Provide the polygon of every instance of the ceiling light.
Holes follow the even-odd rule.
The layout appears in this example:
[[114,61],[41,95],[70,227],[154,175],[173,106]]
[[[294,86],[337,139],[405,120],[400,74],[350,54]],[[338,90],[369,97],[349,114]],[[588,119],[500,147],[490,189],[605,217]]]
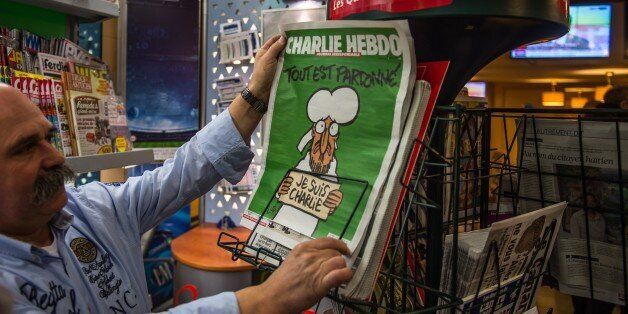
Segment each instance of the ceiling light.
[[564,106],[564,100],[565,94],[562,92],[557,92],[556,89],[556,82],[552,82],[552,91],[548,92],[543,92],[542,95],[542,105],[548,107],[560,107]]
[[588,98],[584,97],[572,97],[571,100],[570,104],[572,108],[578,108],[576,109],[583,108],[589,100]]
[[594,68],[575,70],[570,71],[575,75],[594,75],[592,76],[604,75],[609,72],[611,72],[614,74],[619,76],[624,75],[628,75],[628,67],[618,67],[614,68]]

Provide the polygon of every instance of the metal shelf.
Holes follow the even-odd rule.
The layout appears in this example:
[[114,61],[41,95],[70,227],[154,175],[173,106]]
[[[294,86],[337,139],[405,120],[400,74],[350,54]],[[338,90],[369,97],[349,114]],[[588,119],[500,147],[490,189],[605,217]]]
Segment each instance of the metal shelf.
[[27,4],[60,12],[80,17],[90,21],[97,21],[111,18],[115,18],[119,16],[120,10],[119,5],[105,0],[11,0],[17,2]]
[[70,157],[66,158],[66,164],[78,173],[82,173],[122,167],[136,165],[151,163],[155,161],[154,154],[152,149],[137,149],[130,152],[95,155],[75,157]]

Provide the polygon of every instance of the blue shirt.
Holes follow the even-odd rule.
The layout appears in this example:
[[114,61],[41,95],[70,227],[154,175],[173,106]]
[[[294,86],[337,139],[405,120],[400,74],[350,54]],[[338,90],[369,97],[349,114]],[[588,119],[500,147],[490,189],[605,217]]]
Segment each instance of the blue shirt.
[[[76,188],[67,185],[68,203],[50,222],[51,229],[57,241],[59,256],[54,256],[38,247],[0,235],[0,284],[13,292],[14,308],[15,313],[35,312],[64,313],[149,313],[151,308],[140,247],[140,236],[190,202],[208,191],[223,178],[235,184],[243,177],[253,157],[252,153],[235,127],[229,113],[225,111],[199,132],[187,143],[178,149],[173,159],[167,160],[162,167],[146,172],[141,176],[129,178],[124,184],[112,185],[95,182]],[[202,299],[174,308],[172,312],[235,313],[239,311],[234,292],[229,292]]]

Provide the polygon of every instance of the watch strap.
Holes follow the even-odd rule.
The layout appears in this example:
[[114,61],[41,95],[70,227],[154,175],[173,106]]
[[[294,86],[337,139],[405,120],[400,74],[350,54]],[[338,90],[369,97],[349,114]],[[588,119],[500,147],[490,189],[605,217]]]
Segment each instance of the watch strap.
[[254,109],[260,113],[264,115],[267,111],[268,107],[266,103],[262,100],[258,98],[250,91],[248,87],[245,87],[243,91],[241,93],[242,98]]

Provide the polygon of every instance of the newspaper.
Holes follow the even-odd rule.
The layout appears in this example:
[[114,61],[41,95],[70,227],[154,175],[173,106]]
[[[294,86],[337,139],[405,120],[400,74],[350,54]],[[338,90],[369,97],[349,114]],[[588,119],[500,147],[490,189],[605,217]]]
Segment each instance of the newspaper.
[[410,103],[415,73],[414,56],[407,22],[327,21],[282,25],[288,42],[285,53],[279,61],[278,74],[273,85],[263,146],[268,148],[264,153],[259,185],[242,220],[242,226],[255,229],[252,246],[263,246],[285,257],[290,249],[300,242],[321,237],[342,238],[355,254],[350,261],[354,262],[395,161]]
[[[516,297],[511,297],[510,304],[501,304],[500,308],[507,310],[514,306],[513,313],[520,313],[529,309],[534,303],[536,292],[541,282],[538,277],[547,265],[560,224],[564,210],[568,204],[564,202],[518,216],[497,222],[487,229],[473,231],[460,234],[458,240],[457,273],[456,290],[452,292],[467,302],[479,302],[480,296],[489,294],[498,287],[498,280],[503,290],[511,284],[513,280],[521,279],[517,285]],[[444,257],[444,267],[441,277],[441,290],[451,292],[452,271],[451,267],[452,255],[453,235],[448,235],[445,240]],[[474,297],[479,290],[478,299]]]
[[[559,232],[557,243],[552,261],[552,275],[557,277],[561,292],[583,297],[590,297],[590,285],[589,278],[592,277],[593,293],[595,299],[622,305],[626,303],[623,278],[627,266],[622,264],[622,242],[627,235],[622,235],[622,225],[620,212],[625,211],[627,207],[621,208],[619,181],[620,175],[624,178],[628,177],[628,155],[626,148],[628,144],[628,123],[620,123],[596,121],[582,121],[580,129],[576,120],[537,119],[534,125],[530,119],[526,124],[526,132],[520,153],[521,166],[534,172],[522,174],[521,181],[522,210],[527,211],[541,203],[535,200],[543,199],[549,202],[568,201],[569,205],[566,210],[563,225]],[[589,273],[587,245],[587,223],[590,242],[592,276]],[[586,213],[581,177],[584,169],[586,189]],[[582,161],[580,153],[580,134],[582,138]],[[621,158],[618,154],[617,145],[621,145]],[[544,174],[539,179],[538,171]]]

